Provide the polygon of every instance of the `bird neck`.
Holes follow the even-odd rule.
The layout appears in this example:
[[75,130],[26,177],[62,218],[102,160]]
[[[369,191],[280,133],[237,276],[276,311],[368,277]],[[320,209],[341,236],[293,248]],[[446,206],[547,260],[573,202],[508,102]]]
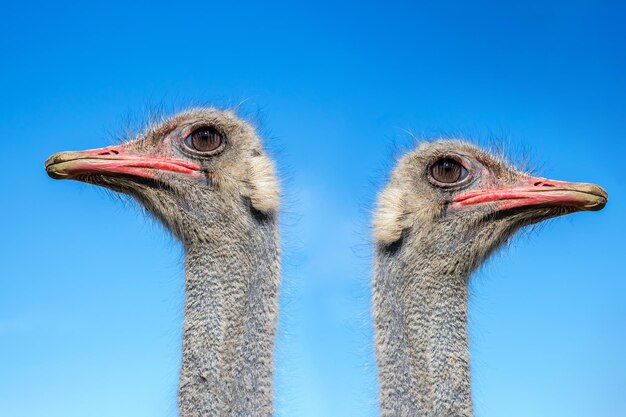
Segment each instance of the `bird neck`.
[[[379,368],[381,417],[418,416],[472,416],[469,357],[467,331],[467,284],[474,260],[459,253],[438,253],[435,245],[424,244],[409,236],[401,242],[389,247],[379,247],[376,252],[373,285],[373,303],[377,358]],[[416,250],[417,246],[428,249]]]
[[274,339],[277,319],[279,274],[279,249],[275,219],[259,219],[252,216],[245,221],[222,222],[209,240],[187,243],[185,256],[186,274],[186,294],[183,333],[182,362],[179,392],[179,408],[182,417],[202,417],[225,416],[268,417],[273,414],[273,394],[272,375]]

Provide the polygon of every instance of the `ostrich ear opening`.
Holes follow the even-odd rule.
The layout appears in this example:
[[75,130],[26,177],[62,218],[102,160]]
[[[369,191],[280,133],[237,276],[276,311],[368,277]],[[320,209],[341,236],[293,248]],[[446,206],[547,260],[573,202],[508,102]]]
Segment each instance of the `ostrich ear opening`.
[[280,195],[280,189],[273,161],[265,155],[258,155],[251,158],[248,176],[249,188],[247,197],[249,198],[252,205],[255,209],[265,214],[268,214],[277,210],[279,205]]
[[378,202],[373,219],[373,233],[375,241],[384,245],[389,245],[399,240],[402,236],[403,231],[411,226],[407,218],[407,209],[404,194],[401,190],[395,187],[388,187],[379,194]]

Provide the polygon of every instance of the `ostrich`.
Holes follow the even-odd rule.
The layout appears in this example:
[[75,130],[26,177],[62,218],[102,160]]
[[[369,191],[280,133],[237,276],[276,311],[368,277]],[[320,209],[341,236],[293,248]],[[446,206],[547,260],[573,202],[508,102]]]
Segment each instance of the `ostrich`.
[[601,187],[591,184],[562,182],[533,177],[508,165],[504,160],[467,143],[454,140],[442,140],[423,144],[400,159],[386,188],[380,193],[373,221],[375,252],[373,283],[373,311],[376,351],[380,385],[380,407],[382,417],[447,416],[473,416],[470,388],[470,367],[467,337],[467,288],[469,276],[493,252],[522,227],[558,216],[585,210],[601,210],[607,202],[607,194]]
[[185,255],[185,299],[181,367],[178,401],[180,415],[184,417],[232,416],[243,417],[270,417],[273,413],[273,392],[272,377],[274,340],[277,318],[277,305],[280,268],[277,214],[279,202],[279,187],[273,163],[263,151],[261,142],[250,125],[229,112],[208,108],[199,108],[183,112],[148,129],[144,133],[122,145],[77,152],[62,152],[51,156],[44,166],[53,179],[72,179],[102,186],[131,196],[167,227],[183,243]]

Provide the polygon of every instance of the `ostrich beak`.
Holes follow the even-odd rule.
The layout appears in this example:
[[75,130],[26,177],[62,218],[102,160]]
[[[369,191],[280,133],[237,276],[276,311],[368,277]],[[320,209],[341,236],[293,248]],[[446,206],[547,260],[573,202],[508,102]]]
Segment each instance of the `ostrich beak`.
[[495,203],[500,211],[518,208],[533,207],[560,207],[572,209],[579,211],[595,211],[603,209],[608,200],[608,194],[604,189],[594,184],[582,183],[574,183],[531,177],[524,185],[510,187],[468,191],[455,197],[451,205],[458,208],[483,203]]
[[49,176],[54,179],[76,179],[82,175],[107,174],[127,175],[151,179],[156,179],[155,171],[167,171],[191,175],[199,172],[200,167],[187,161],[169,158],[143,155],[134,152],[124,145],[82,151],[62,152],[52,155],[45,163],[45,168]]

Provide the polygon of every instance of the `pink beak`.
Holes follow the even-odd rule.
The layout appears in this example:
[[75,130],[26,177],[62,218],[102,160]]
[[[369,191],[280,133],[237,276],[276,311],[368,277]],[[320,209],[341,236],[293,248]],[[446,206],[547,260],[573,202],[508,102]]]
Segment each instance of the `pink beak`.
[[531,177],[525,185],[501,188],[468,191],[457,196],[453,199],[452,206],[458,208],[484,203],[495,203],[500,211],[524,207],[565,207],[583,211],[595,211],[600,210],[607,204],[608,194],[604,189],[594,184],[582,183],[572,183]]
[[62,152],[52,155],[45,163],[45,168],[51,178],[58,179],[73,179],[78,176],[92,174],[119,174],[152,179],[156,178],[155,171],[167,171],[190,175],[199,174],[200,166],[184,160],[142,155],[130,151],[126,145],[122,145],[75,152]]

